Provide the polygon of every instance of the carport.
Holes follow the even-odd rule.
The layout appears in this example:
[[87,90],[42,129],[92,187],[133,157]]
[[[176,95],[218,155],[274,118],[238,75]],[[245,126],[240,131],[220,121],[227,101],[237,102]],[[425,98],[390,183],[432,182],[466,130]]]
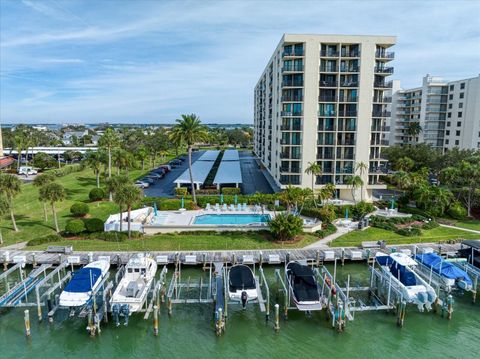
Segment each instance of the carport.
[[231,185],[234,184],[236,188],[243,183],[242,178],[241,170],[239,161],[226,161],[222,159],[214,180],[213,182],[219,190],[222,185],[227,184]]

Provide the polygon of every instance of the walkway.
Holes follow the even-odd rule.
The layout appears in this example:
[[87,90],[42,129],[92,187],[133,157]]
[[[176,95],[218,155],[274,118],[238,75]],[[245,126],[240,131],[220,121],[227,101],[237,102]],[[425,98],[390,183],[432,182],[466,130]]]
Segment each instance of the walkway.
[[442,227],[454,229],[460,230],[473,233],[480,234],[480,231],[476,230],[469,229],[455,226],[448,225],[442,224],[439,225]]
[[[333,241],[335,239],[354,230],[356,227],[356,222],[352,222],[352,226],[351,227],[339,226],[336,225],[337,230],[338,231],[303,248],[306,249],[324,249],[329,247],[329,243]],[[353,225],[355,224],[355,227]]]

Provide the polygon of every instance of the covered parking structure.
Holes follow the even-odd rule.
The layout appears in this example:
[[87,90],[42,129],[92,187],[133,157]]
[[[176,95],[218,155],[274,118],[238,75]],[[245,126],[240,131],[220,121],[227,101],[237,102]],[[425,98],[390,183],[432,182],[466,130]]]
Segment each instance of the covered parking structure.
[[[221,151],[213,150],[208,150],[199,157],[192,165],[192,175],[194,184],[196,189],[200,189],[200,186],[203,185]],[[189,170],[188,168],[173,182],[176,184],[177,188],[183,185],[191,185]]]
[[219,190],[222,185],[235,185],[235,187],[239,187],[239,185],[243,183],[242,178],[240,163],[239,161],[228,161],[222,160],[219,167],[213,182]]
[[212,161],[214,162],[216,160],[220,153],[220,151],[216,150],[209,150],[204,152],[197,161]]
[[225,150],[222,158],[222,162],[225,161],[239,161],[240,159],[238,150]]

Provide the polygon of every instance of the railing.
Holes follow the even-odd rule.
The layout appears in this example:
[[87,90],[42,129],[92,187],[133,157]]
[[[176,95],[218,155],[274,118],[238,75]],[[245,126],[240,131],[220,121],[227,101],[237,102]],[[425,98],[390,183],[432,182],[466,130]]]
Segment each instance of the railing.
[[382,51],[376,51],[375,57],[376,56],[377,58],[388,59],[392,59],[396,56],[393,55],[395,54],[394,52]]
[[283,51],[282,56],[285,57],[300,56],[304,56],[304,51],[302,50],[296,50],[292,52],[290,51]]
[[345,81],[340,83],[340,87],[358,87],[358,81]]
[[298,65],[294,66],[285,66],[282,68],[282,72],[299,72],[303,71],[304,68],[303,65]]
[[392,88],[393,82],[391,81],[387,82],[376,82],[374,83],[374,87],[379,88]]
[[303,87],[303,81],[294,82],[292,81],[282,81],[282,87]]
[[279,128],[283,131],[300,131],[302,130],[302,126],[282,126]]
[[380,97],[380,98],[378,97],[374,98],[373,102],[378,103],[391,103],[392,99],[392,97],[388,97],[390,96],[386,97]]
[[338,66],[320,66],[320,72],[337,72],[338,70]]
[[323,111],[321,110],[319,111],[318,112],[318,116],[335,116],[336,113],[335,110],[331,110],[327,111],[323,110]]
[[372,111],[372,116],[375,117],[389,117],[391,116],[391,112],[389,111]]
[[355,145],[355,141],[353,140],[338,140],[337,143],[337,145],[355,146],[353,145]]
[[282,96],[281,99],[282,102],[286,102],[288,101],[292,102],[299,101],[303,101],[303,95],[299,95],[301,96]]
[[380,67],[376,66],[374,72],[379,73],[384,73],[393,74],[394,70],[394,68],[392,67]]
[[351,110],[347,111],[339,111],[339,115],[340,117],[344,117],[357,116],[357,111],[355,110]]
[[316,158],[319,159],[334,159],[334,157],[333,153],[329,154],[317,154]]
[[357,96],[339,96],[339,102],[357,102],[358,99]]
[[380,131],[386,132],[390,131],[390,126],[372,126],[371,129],[371,131],[376,132],[382,132]]
[[338,81],[320,81],[319,84],[320,87],[337,87],[338,83]]
[[320,55],[323,57],[337,57],[339,56],[339,52],[338,51],[322,50],[321,49]]
[[333,102],[337,101],[338,96],[327,96],[323,95],[325,96],[319,96],[319,101],[328,102],[332,101]]
[[354,132],[356,131],[356,127],[354,126],[340,126],[338,129],[338,131],[345,132]]
[[281,114],[282,117],[297,116],[302,116],[303,112],[304,111],[295,111],[297,112],[289,111],[282,111]]
[[332,124],[332,126],[323,126],[323,128],[321,128],[320,125],[317,129],[317,131],[334,131],[334,127],[335,128]]
[[340,70],[340,72],[359,72],[359,67],[341,67]]
[[341,53],[341,57],[350,58],[360,57],[360,51],[357,50],[353,51],[347,51],[342,50]]

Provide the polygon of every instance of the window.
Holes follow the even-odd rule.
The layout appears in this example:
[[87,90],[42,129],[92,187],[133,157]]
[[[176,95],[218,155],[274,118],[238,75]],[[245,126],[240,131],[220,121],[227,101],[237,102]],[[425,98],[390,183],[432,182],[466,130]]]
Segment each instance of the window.
[[455,145],[458,146],[459,144],[459,140],[455,140]]
[[450,94],[449,96],[449,100],[453,100],[453,94]]
[[449,127],[451,126],[451,122],[447,122],[446,126]]
[[453,91],[454,89],[454,85],[450,85],[450,91]]
[[461,83],[460,85],[460,89],[465,89],[465,83]]
[[448,109],[452,109],[453,105],[451,103],[448,105]]
[[446,146],[447,145],[449,144],[449,140],[447,138],[445,141]]
[[457,127],[461,127],[461,123],[459,120],[457,123]]
[[449,117],[447,118],[451,118],[451,114],[452,115],[450,111],[447,116]]
[[464,98],[464,93],[463,92],[459,94],[459,98],[462,99]]
[[462,116],[462,112],[458,112],[458,117],[461,118]]
[[463,108],[463,103],[460,102],[458,105],[459,108]]
[[450,131],[448,129],[446,132],[447,137],[448,136],[450,135]]
[[460,132],[458,129],[456,132],[456,136],[460,136]]

